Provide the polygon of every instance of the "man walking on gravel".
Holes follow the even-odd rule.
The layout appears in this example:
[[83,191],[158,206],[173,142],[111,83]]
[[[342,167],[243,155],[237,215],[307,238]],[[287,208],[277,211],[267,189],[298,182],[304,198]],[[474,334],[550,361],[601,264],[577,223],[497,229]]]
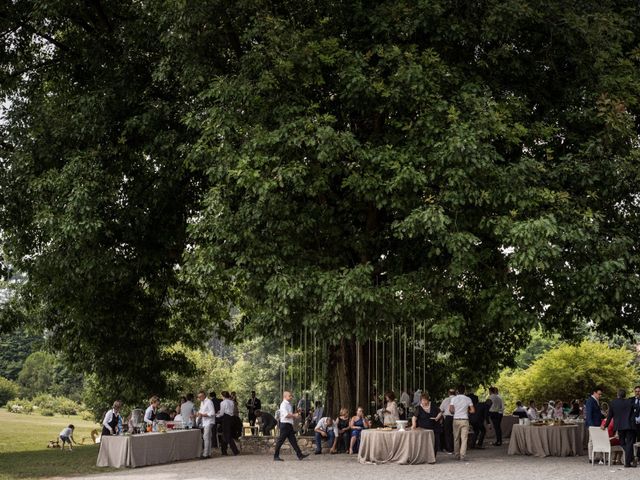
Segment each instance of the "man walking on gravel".
[[292,447],[296,453],[299,460],[302,460],[308,456],[307,454],[303,454],[298,445],[295,435],[293,426],[295,418],[300,418],[300,413],[293,413],[293,408],[290,402],[293,398],[293,395],[286,390],[283,395],[283,400],[280,406],[279,412],[280,430],[280,434],[275,447],[274,458],[275,461],[283,461],[280,457],[280,450],[285,440],[288,439]]

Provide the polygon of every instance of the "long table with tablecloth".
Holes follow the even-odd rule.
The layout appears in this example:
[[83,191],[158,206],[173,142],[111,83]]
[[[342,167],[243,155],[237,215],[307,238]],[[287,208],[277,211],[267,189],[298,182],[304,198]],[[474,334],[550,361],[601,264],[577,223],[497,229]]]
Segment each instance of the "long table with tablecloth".
[[583,454],[583,437],[584,427],[577,425],[551,426],[514,425],[511,434],[508,451],[508,455],[532,455],[537,457],[556,456],[577,456]]
[[435,463],[436,459],[434,449],[434,431],[421,429],[404,431],[392,430],[370,429],[372,430],[362,430],[358,455],[359,463],[370,463],[381,464],[385,463],[414,464]]
[[148,433],[136,435],[102,436],[97,462],[97,467],[114,467],[118,468],[127,467],[140,467],[196,458],[200,457],[202,450],[202,437],[200,430],[183,430],[158,433]]

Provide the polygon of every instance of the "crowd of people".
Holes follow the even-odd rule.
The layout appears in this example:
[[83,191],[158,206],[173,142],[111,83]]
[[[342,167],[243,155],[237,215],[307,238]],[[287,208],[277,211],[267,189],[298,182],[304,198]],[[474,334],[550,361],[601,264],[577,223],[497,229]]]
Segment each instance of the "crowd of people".
[[[504,402],[496,387],[491,387],[486,398],[482,401],[473,393],[467,394],[465,386],[461,385],[448,391],[448,395],[439,403],[433,400],[427,391],[403,391],[398,402],[393,391],[385,392],[383,406],[369,417],[361,406],[352,415],[348,408],[341,408],[337,416],[326,415],[322,402],[316,401],[314,407],[306,394],[294,405],[292,393],[285,391],[279,408],[272,414],[262,409],[262,403],[253,391],[245,406],[252,433],[259,431],[269,437],[277,427],[279,434],[274,453],[274,460],[280,461],[280,450],[285,441],[289,441],[299,459],[305,458],[297,443],[296,435],[313,435],[315,439],[315,454],[322,454],[325,442],[331,454],[342,453],[353,454],[358,452],[362,431],[373,426],[394,426],[398,420],[408,420],[412,429],[425,429],[434,431],[434,453],[443,452],[454,455],[456,459],[465,460],[468,448],[483,448],[487,425],[492,423],[495,434],[494,446],[502,445],[502,420],[504,413]],[[240,453],[235,441],[242,435],[243,425],[236,393],[223,391],[220,399],[214,391],[209,394],[199,391],[197,408],[192,393],[181,397],[175,409],[166,409],[157,396],[151,397],[143,418],[144,430],[151,431],[159,420],[181,422],[186,428],[201,428],[203,436],[203,458],[211,457],[212,448],[220,448],[223,455]],[[534,421],[552,419],[583,418],[586,427],[596,426],[608,430],[612,445],[618,444],[624,449],[625,466],[633,466],[633,443],[640,438],[640,386],[637,386],[634,397],[627,399],[623,390],[610,406],[599,404],[603,389],[596,387],[586,401],[577,399],[570,402],[560,400],[544,402],[539,409],[534,401],[529,401],[527,408],[519,400],[512,415]],[[127,430],[134,432],[141,427],[135,424],[132,414],[125,423],[120,415],[121,401],[116,401],[104,417],[102,435],[113,435]],[[591,459],[591,442],[589,442],[589,456]]]

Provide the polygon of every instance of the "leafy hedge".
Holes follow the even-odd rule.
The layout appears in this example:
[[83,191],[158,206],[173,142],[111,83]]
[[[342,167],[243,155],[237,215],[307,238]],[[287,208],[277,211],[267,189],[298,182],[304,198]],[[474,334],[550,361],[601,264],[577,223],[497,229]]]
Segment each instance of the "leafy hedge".
[[0,377],[0,406],[4,405],[10,400],[18,396],[19,392],[19,385],[12,381],[3,377]]

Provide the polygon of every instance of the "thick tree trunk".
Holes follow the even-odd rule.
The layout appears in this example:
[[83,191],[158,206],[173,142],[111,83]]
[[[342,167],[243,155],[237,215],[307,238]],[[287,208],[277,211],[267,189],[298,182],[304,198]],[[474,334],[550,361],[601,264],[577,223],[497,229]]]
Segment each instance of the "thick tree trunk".
[[368,361],[365,355],[367,351],[364,346],[351,339],[342,339],[338,345],[329,347],[329,364],[327,380],[327,401],[328,413],[333,416],[337,416],[341,408],[348,408],[352,415],[358,406],[364,407],[366,415],[369,413],[368,393],[370,389],[366,366]]

